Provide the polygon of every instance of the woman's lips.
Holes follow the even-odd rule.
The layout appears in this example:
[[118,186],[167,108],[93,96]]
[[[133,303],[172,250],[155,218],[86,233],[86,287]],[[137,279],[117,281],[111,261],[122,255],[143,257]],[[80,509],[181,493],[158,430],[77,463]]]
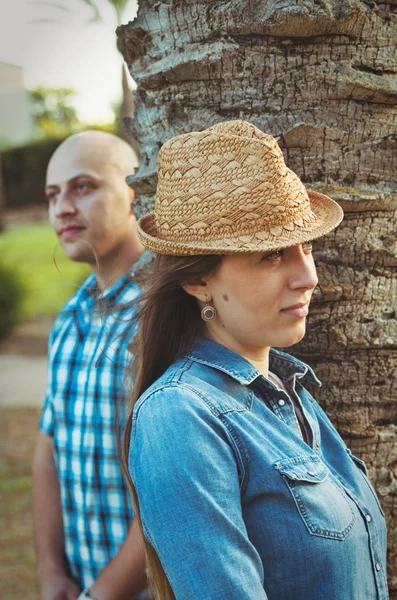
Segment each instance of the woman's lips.
[[280,311],[286,314],[300,318],[306,317],[309,311],[309,304],[307,303],[306,305],[283,309]]

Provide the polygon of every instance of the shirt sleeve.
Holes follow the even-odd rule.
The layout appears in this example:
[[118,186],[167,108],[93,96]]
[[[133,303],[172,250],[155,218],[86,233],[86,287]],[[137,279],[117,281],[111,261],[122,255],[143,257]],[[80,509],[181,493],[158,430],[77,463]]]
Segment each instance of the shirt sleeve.
[[52,383],[54,366],[53,365],[51,349],[52,347],[52,342],[54,333],[52,332],[50,336],[48,347],[47,379],[47,389],[39,425],[39,431],[45,435],[52,437],[54,436],[54,429],[55,423],[54,417],[53,394],[53,387]]
[[233,440],[233,435],[222,421],[195,392],[179,387],[168,387],[157,391],[144,401],[135,412],[129,461],[131,474],[137,491],[145,535],[156,551],[166,573],[177,600],[214,600],[267,600],[263,586],[263,568],[258,552],[248,537],[243,515],[240,494],[241,462],[237,445]]

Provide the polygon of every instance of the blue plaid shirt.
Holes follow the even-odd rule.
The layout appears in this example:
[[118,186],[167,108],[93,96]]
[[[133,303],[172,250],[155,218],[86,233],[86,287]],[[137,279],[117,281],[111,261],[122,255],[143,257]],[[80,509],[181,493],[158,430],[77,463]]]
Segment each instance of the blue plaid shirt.
[[122,306],[136,300],[139,294],[138,285],[127,275],[100,296],[95,276],[91,275],[66,305],[56,320],[49,341],[48,387],[40,425],[41,433],[53,437],[55,458],[60,484],[65,537],[65,550],[71,574],[83,588],[90,586],[119,550],[127,536],[133,517],[130,495],[120,467],[117,428],[117,406],[121,409],[124,417],[125,398],[131,386],[127,379],[132,356],[127,349],[135,330],[132,322],[133,308]]

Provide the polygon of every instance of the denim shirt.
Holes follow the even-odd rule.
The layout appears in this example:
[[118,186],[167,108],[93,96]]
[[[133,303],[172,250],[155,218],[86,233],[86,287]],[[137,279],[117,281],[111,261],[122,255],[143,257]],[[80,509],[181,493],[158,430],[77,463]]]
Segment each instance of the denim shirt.
[[[129,462],[131,474],[137,490],[145,536],[157,552],[177,600],[386,600],[388,596],[386,576],[386,533],[384,516],[375,493],[367,478],[364,462],[353,456],[323,411],[303,385],[305,381],[321,385],[310,367],[287,354],[271,349],[269,367],[283,382],[289,394],[278,388],[245,359],[222,346],[200,337],[191,349],[142,395],[134,409]],[[312,448],[304,441],[290,396],[295,394],[311,430]]]

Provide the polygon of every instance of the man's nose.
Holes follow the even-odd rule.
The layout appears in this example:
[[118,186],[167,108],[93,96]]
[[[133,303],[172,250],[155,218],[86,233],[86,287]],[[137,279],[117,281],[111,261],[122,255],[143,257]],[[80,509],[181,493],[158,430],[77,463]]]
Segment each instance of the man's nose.
[[290,285],[291,289],[297,289],[301,288],[308,289],[314,289],[318,283],[318,279],[314,262],[311,254],[306,254],[301,248],[300,250],[293,268],[293,273],[290,279]]
[[65,215],[72,214],[76,213],[76,208],[74,203],[70,197],[66,190],[65,191],[61,190],[56,197],[55,208],[54,212],[56,217],[61,217]]

